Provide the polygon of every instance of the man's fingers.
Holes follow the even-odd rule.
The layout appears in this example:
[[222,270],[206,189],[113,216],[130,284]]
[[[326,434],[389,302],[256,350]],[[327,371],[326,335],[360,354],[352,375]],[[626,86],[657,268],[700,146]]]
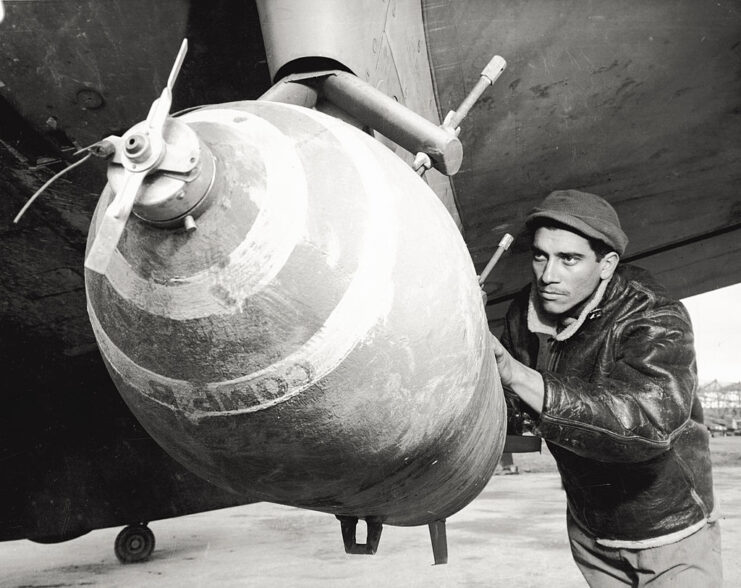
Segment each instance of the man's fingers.
[[494,352],[498,359],[501,357],[507,352],[499,340],[493,335],[491,335],[491,338]]
[[492,341],[492,345],[499,374],[501,380],[504,385],[509,385],[511,378],[511,357],[509,353],[498,339],[492,335],[491,337]]

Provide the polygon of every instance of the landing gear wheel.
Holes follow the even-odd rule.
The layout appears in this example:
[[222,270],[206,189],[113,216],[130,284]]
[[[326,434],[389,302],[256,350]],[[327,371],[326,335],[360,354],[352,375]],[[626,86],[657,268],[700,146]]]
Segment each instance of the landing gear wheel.
[[144,524],[128,525],[120,532],[116,538],[114,547],[115,555],[121,563],[133,563],[147,560],[153,552],[155,545],[155,537],[151,530]]

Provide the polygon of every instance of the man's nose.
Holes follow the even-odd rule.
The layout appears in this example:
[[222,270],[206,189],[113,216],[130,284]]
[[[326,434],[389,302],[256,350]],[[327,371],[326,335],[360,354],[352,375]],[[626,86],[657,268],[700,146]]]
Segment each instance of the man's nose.
[[555,283],[559,281],[557,266],[554,259],[549,259],[545,265],[541,277],[541,281],[547,284]]

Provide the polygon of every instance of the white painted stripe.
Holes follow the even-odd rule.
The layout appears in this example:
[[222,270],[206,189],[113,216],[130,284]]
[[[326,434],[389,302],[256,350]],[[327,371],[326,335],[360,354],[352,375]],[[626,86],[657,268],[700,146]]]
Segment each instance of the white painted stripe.
[[[274,126],[258,116],[242,111],[227,109],[197,111],[182,117],[185,122],[208,122],[226,125],[243,134],[245,141],[256,147],[263,157],[266,173],[265,190],[252,190],[250,196],[260,209],[245,239],[229,255],[227,264],[217,264],[188,276],[173,278],[165,284],[157,283],[140,276],[117,249],[111,259],[106,276],[117,293],[123,298],[144,311],[176,320],[196,319],[216,314],[228,314],[241,310],[240,306],[246,298],[259,291],[272,281],[285,264],[297,243],[305,234],[307,203],[307,186],[302,164],[298,156],[294,142],[284,135]],[[232,122],[235,118],[244,120],[238,123]]]
[[[369,211],[358,268],[343,297],[320,329],[300,348],[283,359],[259,371],[228,381],[198,384],[166,377],[139,366],[118,349],[103,330],[93,310],[89,308],[93,328],[103,353],[122,379],[154,401],[182,412],[187,418],[196,421],[209,416],[230,415],[260,411],[290,399],[332,373],[353,350],[391,311],[394,291],[391,279],[396,257],[396,219],[392,213],[395,188],[379,170],[373,153],[348,125],[302,108],[303,113],[325,126],[344,147],[344,152],[358,170],[366,197],[364,203]],[[238,408],[229,408],[232,396],[241,392],[254,399],[253,404]],[[209,396],[216,402],[212,410],[204,410],[197,405]],[[174,404],[157,392],[157,388],[171,392]]]

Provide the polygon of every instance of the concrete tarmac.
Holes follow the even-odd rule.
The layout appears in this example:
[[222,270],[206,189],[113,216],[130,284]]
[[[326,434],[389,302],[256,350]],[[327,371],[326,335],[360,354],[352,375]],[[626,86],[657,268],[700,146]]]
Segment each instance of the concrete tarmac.
[[[586,585],[571,558],[565,530],[565,500],[550,455],[514,456],[521,475],[496,475],[476,500],[447,521],[449,564],[434,566],[427,527],[385,527],[375,556],[345,555],[338,522],[333,516],[266,503],[262,503],[150,523],[158,544],[149,562],[121,566],[113,553],[113,542],[120,528],[99,530],[64,544],[42,545],[26,541],[0,543],[0,586],[17,587],[107,586],[116,587],[148,586],[181,588],[195,586],[306,587],[518,587],[568,588]],[[737,525],[741,509],[741,437],[713,439],[714,450],[719,448],[721,457],[715,467],[715,489],[723,510],[722,533],[725,586],[741,586],[741,531]],[[364,528],[359,527],[358,541],[364,541]]]

